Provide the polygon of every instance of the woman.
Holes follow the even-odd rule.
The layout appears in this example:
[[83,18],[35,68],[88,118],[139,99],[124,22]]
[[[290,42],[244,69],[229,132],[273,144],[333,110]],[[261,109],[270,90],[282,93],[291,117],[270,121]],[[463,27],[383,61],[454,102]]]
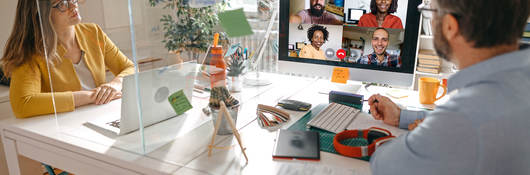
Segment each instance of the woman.
[[321,48],[321,47],[328,39],[328,37],[329,33],[325,27],[318,25],[314,25],[308,29],[307,35],[308,39],[311,43],[310,45],[307,45],[303,47],[300,51],[300,53],[299,57],[302,58],[309,58],[325,60],[326,59],[324,53],[324,52]]
[[371,9],[371,13],[364,14],[360,19],[358,26],[361,27],[379,27],[386,28],[403,29],[402,21],[396,16],[391,14],[397,12],[397,4],[398,0],[371,0],[370,9]]
[[[121,97],[122,77],[126,75],[134,73],[134,65],[112,42],[96,24],[80,24],[81,18],[78,12],[77,0],[39,0],[40,13],[35,0],[19,0],[13,30],[7,42],[4,55],[1,64],[6,75],[11,78],[10,95],[11,106],[16,117],[22,118],[50,113],[54,113],[54,103],[57,112],[73,111],[76,107],[88,104],[105,104],[112,100]],[[116,76],[113,80],[105,83],[105,71],[106,67]],[[42,20],[39,19],[39,12],[42,18]],[[52,97],[52,87],[54,92]]]

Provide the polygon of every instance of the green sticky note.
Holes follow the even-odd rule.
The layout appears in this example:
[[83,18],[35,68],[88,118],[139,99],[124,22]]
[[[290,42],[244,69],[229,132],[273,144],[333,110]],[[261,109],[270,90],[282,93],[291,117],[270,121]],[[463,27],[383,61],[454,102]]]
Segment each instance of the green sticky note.
[[244,12],[242,8],[234,10],[226,11],[225,11],[218,14],[220,21],[221,24],[224,29],[224,30],[228,35],[230,37],[237,37],[249,35],[253,34],[252,30],[245,16]]
[[181,115],[193,107],[192,106],[184,93],[183,90],[179,90],[168,97],[168,100],[170,104],[175,111],[177,115]]

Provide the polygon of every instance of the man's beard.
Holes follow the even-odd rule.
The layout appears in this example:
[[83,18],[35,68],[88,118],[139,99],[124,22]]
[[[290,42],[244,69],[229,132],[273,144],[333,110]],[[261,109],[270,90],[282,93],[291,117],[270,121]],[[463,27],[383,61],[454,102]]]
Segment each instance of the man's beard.
[[452,53],[450,46],[449,46],[447,38],[446,39],[442,32],[442,28],[441,19],[439,20],[434,20],[436,21],[436,25],[434,27],[434,44],[435,50],[438,56],[442,58],[447,61],[451,61],[449,57]]
[[[323,14],[324,10],[324,6],[320,5],[321,4],[316,4],[312,6],[311,6],[310,10],[311,16],[314,16],[319,17]],[[314,7],[319,6],[322,8],[319,10]]]

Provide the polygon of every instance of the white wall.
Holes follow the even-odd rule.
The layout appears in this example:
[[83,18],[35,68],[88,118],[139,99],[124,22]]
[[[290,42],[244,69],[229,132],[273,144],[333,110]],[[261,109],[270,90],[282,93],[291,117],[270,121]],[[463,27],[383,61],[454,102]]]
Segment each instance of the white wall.
[[4,53],[5,43],[6,43],[8,38],[11,33],[12,28],[15,16],[16,9],[18,0],[1,0],[0,3],[0,25],[1,23],[0,27],[0,58],[2,57]]
[[[329,33],[328,39],[329,40],[325,42],[321,48],[325,51],[329,48],[335,49],[333,50],[336,51],[341,48],[342,44],[342,35],[343,29],[342,25],[321,25],[326,27]],[[289,44],[296,44],[296,42],[306,42],[304,43],[308,44],[312,43],[308,40],[307,35],[307,30],[313,25],[311,24],[302,24],[303,28],[303,30],[299,30],[298,28],[298,24],[290,24],[289,27]],[[335,55],[334,59],[338,61],[338,59]]]

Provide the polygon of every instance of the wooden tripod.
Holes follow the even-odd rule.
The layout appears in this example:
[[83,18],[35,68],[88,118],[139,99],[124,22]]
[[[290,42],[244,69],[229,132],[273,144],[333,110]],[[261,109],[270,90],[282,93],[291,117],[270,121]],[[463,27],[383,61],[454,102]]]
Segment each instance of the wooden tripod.
[[219,149],[228,149],[231,147],[219,147],[215,146],[214,141],[215,143],[215,138],[219,129],[219,128],[224,115],[232,129],[233,133],[236,138],[238,142],[242,152],[245,158],[247,163],[248,163],[248,158],[245,151],[247,149],[243,147],[243,146],[240,135],[231,116],[228,111],[227,107],[223,101],[221,101],[220,104],[220,110],[218,115],[219,115],[215,124],[215,127],[211,142],[211,143],[208,147],[208,155],[210,158],[211,154],[211,153],[214,148]]

